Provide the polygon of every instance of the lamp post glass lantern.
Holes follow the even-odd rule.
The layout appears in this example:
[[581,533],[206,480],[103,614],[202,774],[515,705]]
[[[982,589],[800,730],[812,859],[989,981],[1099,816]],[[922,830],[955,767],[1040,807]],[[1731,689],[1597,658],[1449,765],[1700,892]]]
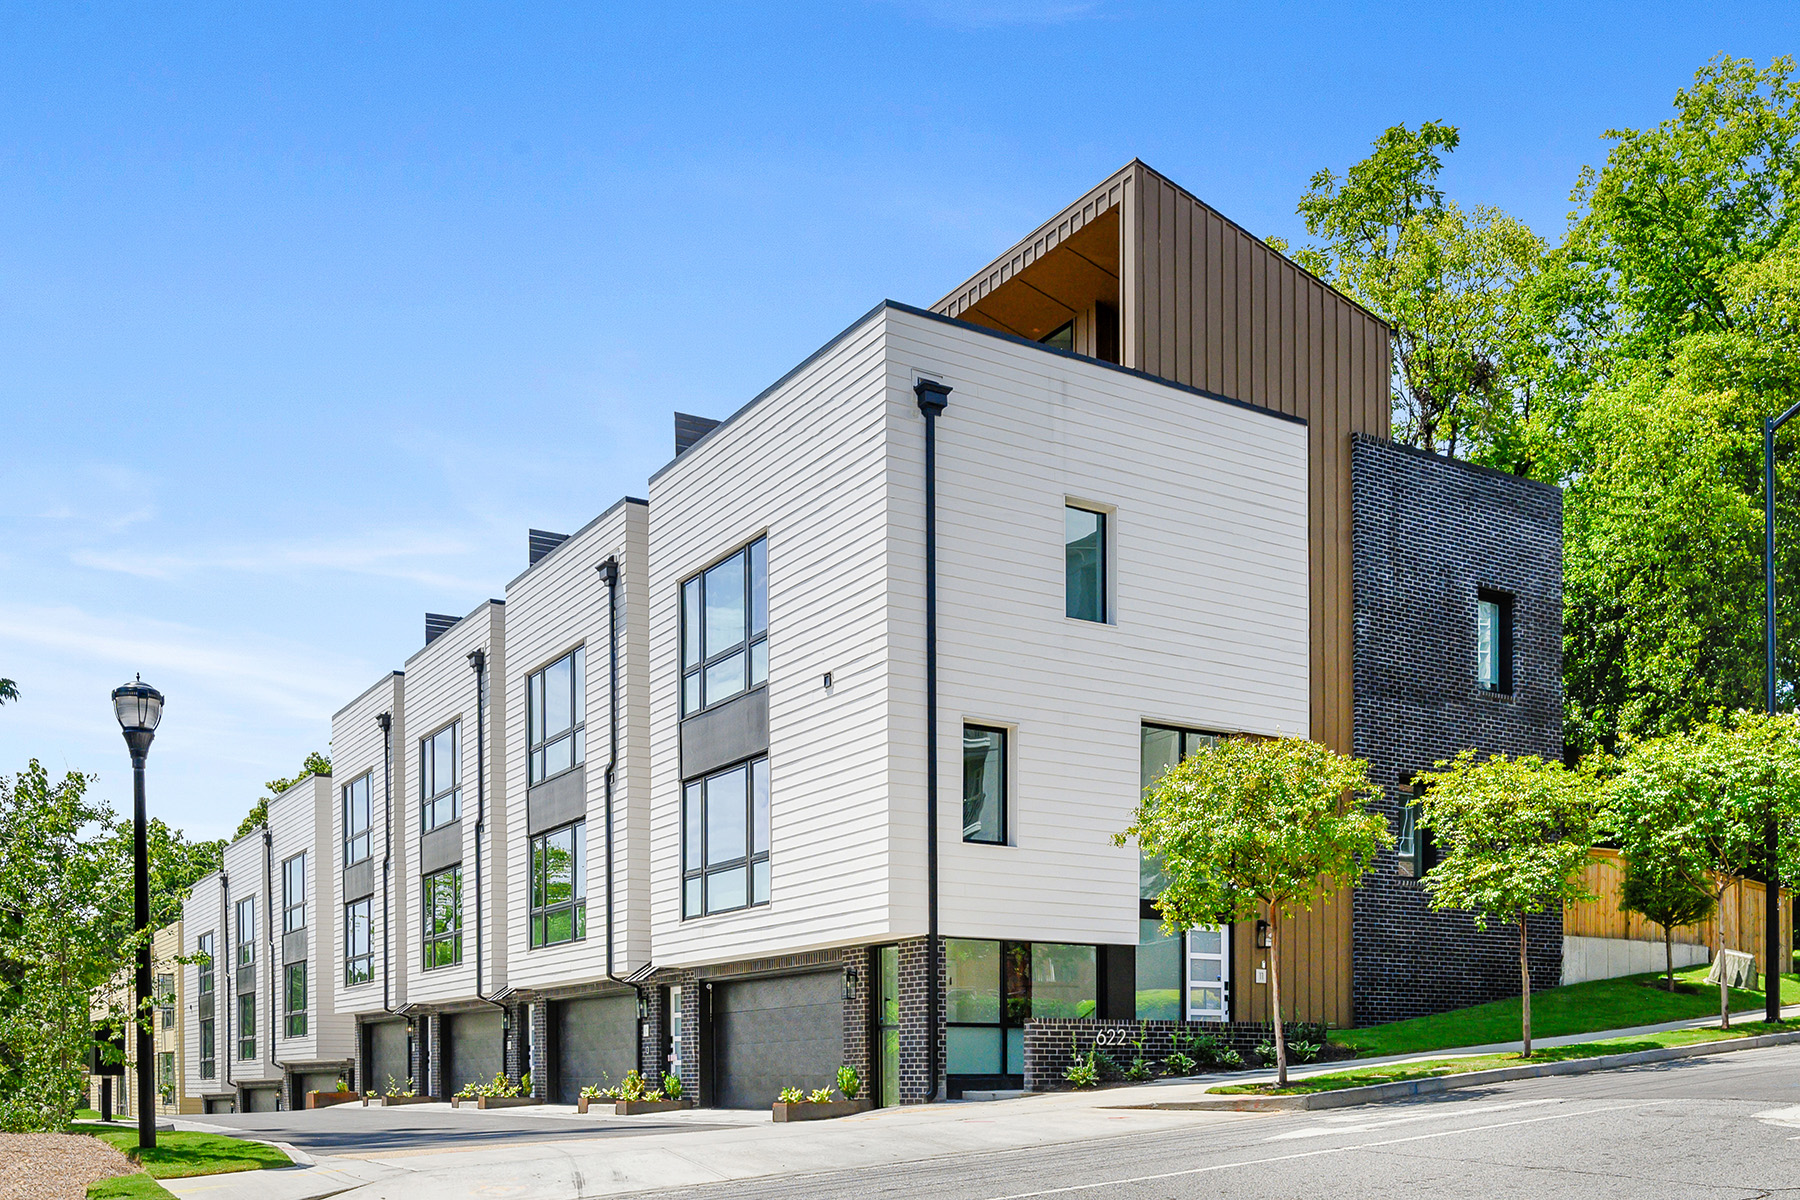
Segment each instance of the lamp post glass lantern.
[[114,711],[130,751],[134,777],[134,926],[137,937],[135,981],[135,1011],[139,1147],[149,1149],[156,1145],[152,1038],[151,965],[145,783],[145,761],[162,713],[164,696],[138,677],[112,692]]

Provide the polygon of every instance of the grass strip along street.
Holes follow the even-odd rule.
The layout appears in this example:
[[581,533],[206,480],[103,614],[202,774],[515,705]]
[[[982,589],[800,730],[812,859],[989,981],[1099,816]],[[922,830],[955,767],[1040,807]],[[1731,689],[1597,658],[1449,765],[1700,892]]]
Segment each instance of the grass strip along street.
[[[1535,993],[1532,998],[1532,1027],[1534,1038],[1548,1038],[1716,1016],[1718,1009],[1717,987],[1704,982],[1707,965],[1675,972],[1679,990],[1672,994],[1661,988],[1661,975],[1636,975],[1561,986]],[[1443,1013],[1361,1029],[1331,1030],[1331,1041],[1356,1049],[1360,1057],[1371,1058],[1519,1040],[1520,1034],[1520,1000],[1516,997]],[[1762,1013],[1764,999],[1762,991],[1730,990],[1731,1012]],[[1789,974],[1780,979],[1783,1005],[1800,1003],[1800,976]]]
[[68,1131],[92,1135],[122,1151],[144,1170],[89,1185],[88,1200],[120,1200],[144,1197],[170,1197],[170,1193],[155,1180],[285,1167],[293,1165],[287,1155],[273,1146],[240,1138],[200,1132],[159,1132],[155,1148],[140,1150],[136,1127],[116,1124],[111,1126],[75,1125]]

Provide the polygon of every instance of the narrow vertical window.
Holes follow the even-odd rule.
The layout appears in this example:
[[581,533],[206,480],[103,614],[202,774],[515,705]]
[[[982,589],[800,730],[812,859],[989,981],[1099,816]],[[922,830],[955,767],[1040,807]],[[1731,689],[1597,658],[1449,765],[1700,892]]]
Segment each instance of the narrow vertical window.
[[1419,831],[1417,823],[1417,806],[1410,794],[1402,792],[1394,850],[1396,858],[1396,873],[1402,877],[1417,878],[1419,874]]
[[286,1004],[285,1031],[287,1037],[304,1037],[307,1032],[307,984],[306,963],[301,962],[286,965]]
[[691,917],[768,903],[770,894],[769,833],[769,770],[766,756],[691,782],[684,787],[683,916]]
[[372,924],[372,898],[366,897],[345,905],[345,984],[349,986],[370,982],[373,977],[373,962],[371,928]]
[[1477,594],[1477,682],[1482,689],[1503,694],[1513,691],[1512,669],[1512,596],[1484,589]]
[[256,1018],[256,993],[252,991],[238,994],[238,1027],[239,1031],[238,1052],[239,1059],[245,1061],[253,1060],[257,1057]]
[[530,945],[536,947],[576,941],[585,937],[586,846],[585,822],[581,821],[530,839],[531,881]]
[[198,1008],[201,1014],[199,1034],[199,1078],[214,1079],[216,1074],[215,1023],[212,1015],[215,989],[215,970],[213,958],[214,936],[209,932],[198,936],[196,943]]
[[256,924],[255,901],[254,897],[246,897],[237,904],[237,966],[246,968],[255,962]]
[[527,684],[527,704],[529,783],[533,784],[552,777],[583,763],[585,758],[585,648],[577,647],[540,671],[529,676]]
[[306,886],[306,853],[302,852],[282,862],[283,890],[283,933],[291,933],[305,928],[307,923]]
[[1006,841],[1006,731],[995,728],[965,725],[963,732],[964,785],[963,790],[963,841],[968,842],[1002,844]]
[[175,977],[171,974],[158,974],[156,978],[156,994],[159,1011],[158,1020],[164,1031],[173,1031],[176,1018],[176,996]]
[[343,841],[343,865],[348,866],[364,861],[371,856],[371,797],[372,771],[342,788]]
[[1070,618],[1099,622],[1106,622],[1106,514],[1069,505],[1065,509],[1066,615]]
[[718,704],[768,681],[768,595],[766,539],[760,539],[682,584],[682,707],[685,715]]
[[460,721],[452,723],[420,742],[420,787],[422,827],[426,833],[460,818]]
[[461,872],[459,866],[425,876],[423,880],[423,924],[424,969],[429,970],[459,964],[462,959],[462,922]]

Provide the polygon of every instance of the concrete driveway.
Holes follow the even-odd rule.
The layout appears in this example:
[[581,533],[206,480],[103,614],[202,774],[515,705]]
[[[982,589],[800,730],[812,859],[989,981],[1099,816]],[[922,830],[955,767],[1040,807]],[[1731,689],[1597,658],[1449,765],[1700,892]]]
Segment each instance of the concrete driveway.
[[[642,1136],[684,1130],[728,1127],[739,1114],[707,1114],[709,1120],[695,1121],[693,1114],[618,1118],[596,1112],[584,1117],[565,1105],[483,1111],[470,1107],[452,1109],[447,1103],[386,1107],[348,1104],[307,1111],[207,1115],[203,1120],[180,1122],[183,1128],[213,1129],[295,1147],[315,1157],[500,1146],[566,1139],[587,1140]],[[755,1114],[767,1124],[767,1113]]]

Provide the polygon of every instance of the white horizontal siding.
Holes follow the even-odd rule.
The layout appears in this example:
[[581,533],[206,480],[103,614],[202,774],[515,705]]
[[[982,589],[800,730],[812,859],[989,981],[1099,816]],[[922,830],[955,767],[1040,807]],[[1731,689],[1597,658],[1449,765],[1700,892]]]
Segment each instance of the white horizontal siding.
[[213,934],[215,953],[215,1070],[213,1079],[200,1078],[200,1027],[198,978],[201,964],[191,961],[179,965],[185,989],[182,1028],[184,1046],[183,1065],[186,1092],[190,1095],[217,1094],[225,1089],[217,1066],[223,1054],[222,1038],[223,1014],[221,1010],[224,963],[219,951],[222,923],[220,917],[220,876],[215,872],[194,883],[183,901],[181,923],[184,955],[191,957],[197,951],[199,938],[206,933]]
[[[406,1003],[407,966],[412,952],[407,937],[409,923],[403,888],[409,860],[405,832],[410,758],[404,708],[405,678],[393,672],[333,716],[334,799],[330,806],[330,839],[319,855],[333,874],[334,898],[328,920],[319,926],[327,933],[334,1010],[346,1014],[380,1014],[384,1004],[383,974],[384,920],[382,859],[390,851],[387,921],[391,922],[392,940],[386,947],[392,973],[386,1002],[396,1009]],[[371,851],[376,888],[371,905],[371,945],[374,950],[374,973],[369,983],[343,988],[346,930],[341,888],[344,854],[342,789],[367,773],[371,783]],[[391,763],[377,718],[383,711],[391,714]],[[387,824],[388,787],[395,821],[391,843]]]
[[[354,1019],[337,1013],[334,1003],[334,986],[342,961],[333,953],[333,914],[339,889],[332,861],[332,813],[335,790],[333,776],[315,776],[303,780],[271,802],[269,824],[273,842],[273,900],[272,921],[277,1011],[274,1016],[278,1062],[297,1063],[344,1060],[354,1055]],[[286,1032],[286,965],[280,952],[285,933],[284,864],[298,853],[306,853],[307,1015],[307,1034],[290,1038]]]
[[[611,555],[619,561],[618,629],[619,761],[614,772],[614,972],[624,976],[650,960],[648,827],[649,807],[644,618],[647,518],[642,504],[622,503],[557,548],[509,586],[506,603],[508,759],[508,980],[516,988],[548,989],[601,980],[606,975],[605,768],[609,752],[607,588],[596,567]],[[529,946],[528,761],[526,685],[529,676],[579,646],[585,646],[585,776],[587,809],[586,940],[534,949]]]
[[[217,1027],[220,1072],[232,1083],[279,1081],[283,1073],[271,1064],[273,1041],[271,973],[278,954],[271,938],[269,877],[261,826],[226,847],[221,864],[230,884],[219,939],[223,968],[215,975],[220,1001],[228,1007]],[[236,918],[238,906],[246,896],[256,897],[256,922],[254,944],[256,1011],[256,1057],[248,1062],[239,1058],[237,961],[240,936]]]

